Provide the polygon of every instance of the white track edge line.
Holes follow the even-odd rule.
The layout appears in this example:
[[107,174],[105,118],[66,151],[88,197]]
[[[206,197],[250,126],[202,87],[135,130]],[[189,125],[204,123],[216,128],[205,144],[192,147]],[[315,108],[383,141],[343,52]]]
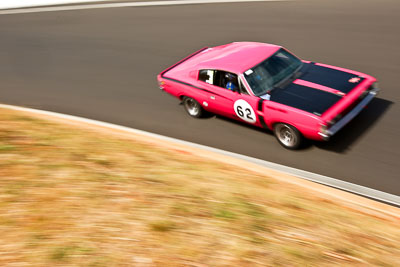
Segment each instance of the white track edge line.
[[82,10],[87,9],[113,8],[122,7],[137,7],[160,6],[182,5],[205,4],[230,3],[258,2],[272,2],[289,1],[293,0],[175,0],[173,1],[160,1],[138,2],[129,2],[115,3],[93,4],[71,5],[65,6],[37,7],[0,10],[0,15],[10,14],[31,13],[43,12],[62,11]]
[[395,205],[400,207],[400,197],[395,195],[359,185],[318,174],[298,169],[275,163],[247,156],[219,149],[182,140],[128,127],[81,117],[54,112],[4,104],[0,104],[0,108],[4,108],[13,110],[22,111],[51,116],[85,123],[104,127],[142,135],[192,147],[197,148],[235,158],[243,160],[265,167],[288,174],[295,176],[302,179],[307,180],[332,187],[338,189],[353,193],[376,200]]
[[24,8],[43,7],[47,6],[66,5],[88,4],[90,3],[97,4],[92,2],[96,2],[98,3],[103,2],[110,2],[110,0],[17,0],[19,1],[13,0],[1,0],[0,3],[0,9],[11,9]]

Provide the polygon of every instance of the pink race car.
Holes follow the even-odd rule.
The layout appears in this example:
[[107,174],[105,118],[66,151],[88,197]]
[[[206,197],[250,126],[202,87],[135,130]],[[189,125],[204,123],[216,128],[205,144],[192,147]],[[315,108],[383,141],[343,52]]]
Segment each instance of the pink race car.
[[375,78],[359,72],[309,61],[301,60],[282,47],[276,45],[251,42],[236,42],[230,44],[209,48],[204,48],[187,57],[160,73],[157,78],[160,88],[181,100],[188,114],[193,117],[200,117],[207,112],[213,113],[261,127],[272,130],[280,144],[289,149],[295,149],[300,147],[304,138],[315,140],[327,140],[341,129],[350,121],[372,100],[379,90]]

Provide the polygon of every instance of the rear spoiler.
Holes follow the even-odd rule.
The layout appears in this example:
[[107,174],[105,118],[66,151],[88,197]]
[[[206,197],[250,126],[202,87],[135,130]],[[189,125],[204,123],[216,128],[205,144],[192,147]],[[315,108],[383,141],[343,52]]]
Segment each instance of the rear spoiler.
[[177,63],[166,69],[160,73],[161,77],[163,77],[164,79],[163,75],[170,70],[187,60],[200,53],[209,48],[207,47],[205,47],[201,49],[188,56],[181,60],[177,62]]

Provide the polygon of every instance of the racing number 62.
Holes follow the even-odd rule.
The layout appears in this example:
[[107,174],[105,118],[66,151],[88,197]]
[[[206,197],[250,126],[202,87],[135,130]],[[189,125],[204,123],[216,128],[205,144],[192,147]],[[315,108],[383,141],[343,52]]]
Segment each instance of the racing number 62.
[[243,120],[250,123],[256,123],[256,117],[255,113],[253,109],[249,103],[243,99],[239,99],[235,101],[234,106],[234,110],[237,116]]
[[[250,109],[248,108],[245,109],[245,110],[247,119],[252,120],[254,120],[252,116],[251,115],[252,113]],[[236,110],[239,116],[243,118],[244,118],[244,116],[245,114],[244,114],[241,106],[237,106],[237,109]]]

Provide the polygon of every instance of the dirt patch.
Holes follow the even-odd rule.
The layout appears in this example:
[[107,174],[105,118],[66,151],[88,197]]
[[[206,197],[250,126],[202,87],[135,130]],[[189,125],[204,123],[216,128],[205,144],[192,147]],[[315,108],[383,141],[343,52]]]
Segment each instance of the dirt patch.
[[74,122],[0,109],[0,260],[0,266],[230,266],[346,265],[384,265],[395,266],[400,260],[400,234],[398,209],[263,168],[212,153],[146,137]]

